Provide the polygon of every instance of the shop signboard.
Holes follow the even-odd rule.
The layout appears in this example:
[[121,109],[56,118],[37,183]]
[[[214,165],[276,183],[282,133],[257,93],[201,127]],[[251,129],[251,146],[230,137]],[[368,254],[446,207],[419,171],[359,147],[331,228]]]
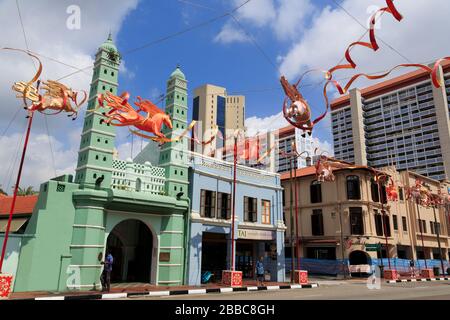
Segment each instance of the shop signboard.
[[365,247],[366,251],[379,251],[381,249],[381,245],[379,244],[365,244]]
[[262,230],[248,229],[238,229],[238,239],[259,240],[274,240],[275,238],[275,232],[273,231]]

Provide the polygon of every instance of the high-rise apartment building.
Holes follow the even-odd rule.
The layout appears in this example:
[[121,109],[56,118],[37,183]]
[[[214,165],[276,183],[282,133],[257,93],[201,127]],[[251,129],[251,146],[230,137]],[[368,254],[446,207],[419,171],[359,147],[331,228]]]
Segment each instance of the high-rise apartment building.
[[439,71],[439,77],[445,85],[440,88],[435,88],[432,84],[429,74],[421,70],[408,73],[363,89],[352,89],[348,95],[339,98],[332,102],[331,107],[332,127],[334,139],[334,152],[336,158],[362,165],[367,165],[377,168],[393,165],[399,170],[410,170],[437,180],[448,179],[450,172],[450,121],[449,117],[450,85],[450,63],[446,63]]
[[206,84],[194,90],[193,109],[193,120],[198,121],[198,126],[194,129],[199,140],[208,141],[214,133],[214,129],[217,125],[223,139],[216,139],[211,143],[204,146],[198,145],[194,146],[195,151],[207,155],[212,155],[217,148],[223,147],[226,143],[227,137],[229,138],[236,129],[244,129],[245,111],[245,96],[232,96],[228,95],[225,88],[209,84]]
[[291,125],[285,127],[278,130],[278,132],[275,132],[279,152],[276,157],[277,158],[276,163],[277,173],[285,172],[290,170],[290,158],[282,154],[288,154],[292,152],[292,144],[295,140],[297,148],[298,153],[307,152],[304,156],[297,158],[294,162],[294,169],[302,168],[307,166],[308,164],[306,159],[308,155],[312,158],[314,150],[313,144],[313,140],[312,136],[308,136],[302,137],[303,131],[296,128]]

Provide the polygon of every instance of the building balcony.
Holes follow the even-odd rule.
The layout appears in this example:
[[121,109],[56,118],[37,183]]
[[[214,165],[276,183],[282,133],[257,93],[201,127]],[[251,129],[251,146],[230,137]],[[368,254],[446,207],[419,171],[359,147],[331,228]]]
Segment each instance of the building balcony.
[[165,189],[165,184],[166,180],[165,175],[165,169],[160,167],[152,166],[148,161],[144,164],[138,164],[131,161],[126,161],[115,159],[112,166],[113,167],[111,184],[111,188],[115,190],[121,190],[147,193],[154,194],[163,194]]

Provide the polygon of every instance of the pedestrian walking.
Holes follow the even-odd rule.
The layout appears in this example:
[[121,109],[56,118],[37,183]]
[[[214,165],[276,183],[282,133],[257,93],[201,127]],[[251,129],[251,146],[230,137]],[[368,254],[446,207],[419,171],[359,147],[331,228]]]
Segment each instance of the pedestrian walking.
[[263,261],[263,257],[261,256],[259,260],[256,264],[256,268],[257,282],[259,286],[264,286],[264,273],[265,273]]
[[410,269],[411,277],[414,278],[415,278],[415,263],[413,259],[411,259],[410,262]]
[[102,291],[110,291],[111,275],[113,262],[114,260],[112,254],[108,252],[104,262],[103,260],[101,263],[104,267],[101,277]]

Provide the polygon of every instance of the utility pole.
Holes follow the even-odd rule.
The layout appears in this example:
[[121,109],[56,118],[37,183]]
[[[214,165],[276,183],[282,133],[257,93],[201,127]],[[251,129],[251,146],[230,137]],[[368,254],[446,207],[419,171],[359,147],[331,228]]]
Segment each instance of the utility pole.
[[291,251],[291,283],[293,283],[295,279],[294,280],[295,274],[294,275],[295,270],[295,257],[294,242],[295,244],[294,236],[293,205],[293,176],[292,172],[293,166],[292,161],[292,157],[290,157],[290,210],[290,229]]
[[434,223],[434,228],[436,233],[438,245],[440,261],[443,274],[445,275],[445,269],[442,255],[442,251],[440,239],[440,224],[438,225],[436,214],[436,204],[433,204]]

